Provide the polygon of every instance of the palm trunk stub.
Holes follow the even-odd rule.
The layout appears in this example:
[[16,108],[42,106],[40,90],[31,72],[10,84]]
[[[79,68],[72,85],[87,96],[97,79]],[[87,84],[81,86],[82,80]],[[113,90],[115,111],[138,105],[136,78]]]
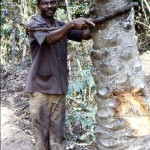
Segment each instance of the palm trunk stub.
[[[137,44],[137,37],[135,36],[134,19],[134,14],[132,9],[130,12],[114,18],[110,20],[100,24],[96,24],[96,28],[92,31],[93,47],[90,53],[93,64],[93,68],[91,70],[96,86],[97,92],[95,96],[95,99],[97,103],[98,111],[96,115],[97,126],[95,131],[97,136],[97,146],[98,150],[105,150],[109,149],[120,150],[122,149],[127,150],[129,149],[134,150],[146,150],[150,149],[150,113],[149,100],[148,98],[144,72],[142,70],[141,61],[139,58],[139,54]],[[123,7],[128,4],[129,1],[125,0],[95,0],[93,5],[95,10],[95,16],[97,17],[102,15],[106,15],[110,10],[112,11]]]

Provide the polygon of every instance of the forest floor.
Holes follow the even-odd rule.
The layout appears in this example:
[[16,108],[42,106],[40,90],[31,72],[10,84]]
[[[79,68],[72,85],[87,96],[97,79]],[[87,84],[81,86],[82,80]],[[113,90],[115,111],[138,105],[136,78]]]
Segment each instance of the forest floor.
[[[2,72],[2,76],[1,87],[2,87],[1,92],[1,150],[34,150],[34,141],[33,134],[31,126],[31,119],[29,114],[29,110],[28,103],[29,99],[28,95],[24,92],[25,82],[27,72],[26,70],[24,71],[19,72],[21,71],[14,72],[12,73],[7,71],[3,73]],[[142,62],[143,66],[143,70],[145,71],[146,75],[146,79],[148,82],[148,90],[150,95],[150,52],[148,53],[144,53],[141,57]],[[94,150],[94,148],[90,147],[88,147],[85,143],[81,144],[76,144],[72,143],[68,149],[87,150]]]

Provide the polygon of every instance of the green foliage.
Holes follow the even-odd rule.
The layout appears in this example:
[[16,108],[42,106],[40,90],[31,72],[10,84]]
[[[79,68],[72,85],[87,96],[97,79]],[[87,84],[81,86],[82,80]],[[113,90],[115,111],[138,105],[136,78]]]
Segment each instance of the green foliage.
[[[80,108],[74,109],[73,109],[71,113],[67,115],[66,120],[66,126],[69,130],[73,136],[74,137],[66,137],[70,140],[80,141],[78,140],[89,142],[95,140],[94,130],[95,126],[95,116],[94,118],[96,111],[96,107],[87,107],[86,103],[82,104],[81,104]],[[71,138],[73,139],[70,139]]]
[[96,107],[93,96],[95,89],[95,85],[89,69],[81,70],[80,68],[76,73],[78,79],[73,82],[70,82],[69,87],[67,99],[68,99],[68,112],[66,117],[67,137],[68,140],[80,141],[89,142],[95,140],[94,130],[95,128],[95,119]]
[[70,13],[72,17],[72,18],[85,17],[89,17],[89,2],[84,1],[86,2],[82,1],[83,2],[79,1],[73,1],[71,6],[69,7]]
[[67,20],[67,16],[64,9],[62,8],[58,8],[55,16],[56,16],[57,19],[62,21],[66,21]]
[[68,94],[71,95],[77,95],[83,92],[83,90],[84,90],[89,87],[93,89],[95,88],[95,86],[94,81],[90,72],[90,69],[86,69],[88,70],[81,70],[77,71],[77,75],[79,79],[81,77],[83,78],[79,80],[78,78],[76,81],[72,82],[70,82],[68,89]]
[[[95,140],[95,138],[94,131],[96,122],[95,121],[96,106],[92,96],[89,100],[87,96],[84,100],[83,98],[85,93],[82,93],[72,97],[71,96],[67,96],[68,102],[68,109],[66,117],[67,139],[70,140],[79,141],[90,142],[94,140]],[[89,89],[86,89],[86,94]],[[91,94],[90,92],[89,94]]]
[[[22,58],[23,52],[23,47],[25,43],[23,41],[25,40],[26,36],[25,32],[24,27],[20,26],[21,23],[22,25],[25,21],[26,23],[29,16],[28,15],[26,1],[17,1],[12,3],[12,1],[10,0],[6,1],[3,1],[1,4],[1,26],[2,42],[3,40],[1,47],[2,53],[2,62],[4,67],[5,65],[5,68],[11,68],[17,64],[17,65],[21,65]],[[28,43],[25,44],[28,45]]]

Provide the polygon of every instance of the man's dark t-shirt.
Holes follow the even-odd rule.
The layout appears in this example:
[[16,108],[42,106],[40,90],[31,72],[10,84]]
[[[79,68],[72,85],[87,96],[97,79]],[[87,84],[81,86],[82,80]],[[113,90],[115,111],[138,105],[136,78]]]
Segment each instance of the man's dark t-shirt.
[[[50,33],[42,31],[32,32],[29,33],[30,45],[32,64],[28,75],[26,87],[26,92],[38,92],[50,94],[64,94],[67,92],[68,86],[68,79],[67,58],[67,39],[70,39],[76,41],[81,41],[81,36],[83,33],[83,31],[76,30],[72,30],[64,38],[55,44],[49,45],[44,43],[46,36]],[[47,28],[52,26],[40,15],[31,19],[28,25],[31,28],[38,28],[36,27],[43,28]],[[62,27],[65,23],[55,20],[55,26],[58,27]]]

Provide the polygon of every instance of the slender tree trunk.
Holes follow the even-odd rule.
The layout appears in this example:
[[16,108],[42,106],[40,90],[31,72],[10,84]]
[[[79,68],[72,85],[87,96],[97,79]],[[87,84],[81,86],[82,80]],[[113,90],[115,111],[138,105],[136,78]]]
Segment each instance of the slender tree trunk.
[[[95,82],[97,91],[95,95],[95,99],[97,103],[98,110],[96,116],[97,126],[95,131],[97,139],[97,146],[98,150],[150,150],[150,111],[149,104],[150,100],[147,94],[147,92],[144,74],[142,70],[141,63],[137,46],[137,37],[135,36],[134,21],[134,13],[133,8],[130,12],[114,18],[103,23],[97,24],[95,29],[92,33],[93,42],[93,46],[91,54],[91,58],[93,63],[93,67],[91,71]],[[129,0],[93,0],[94,17],[105,15],[111,11],[122,8],[128,4]]]
[[13,32],[12,35],[12,69],[15,69],[15,49],[16,43],[15,39],[16,35],[16,27],[14,21],[12,23]]
[[67,0],[65,0],[66,7],[67,15],[67,20],[70,21],[71,21],[71,19],[69,11],[69,1]]

